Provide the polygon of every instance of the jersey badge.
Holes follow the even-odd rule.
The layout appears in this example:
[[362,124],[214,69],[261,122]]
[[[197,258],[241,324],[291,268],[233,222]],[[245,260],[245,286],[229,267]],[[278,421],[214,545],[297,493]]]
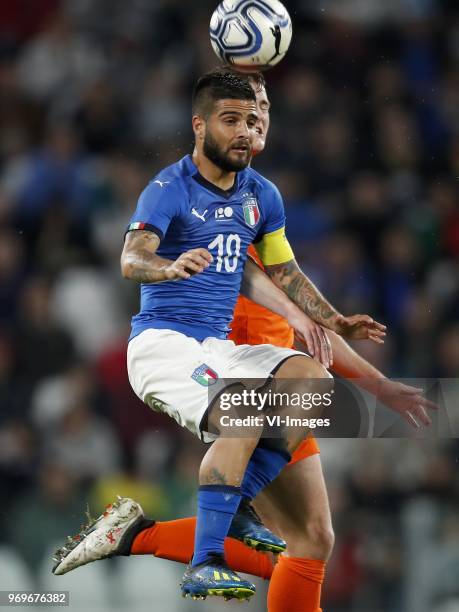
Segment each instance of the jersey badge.
[[251,227],[255,227],[258,223],[260,218],[260,213],[257,200],[253,196],[242,202],[244,218],[247,225]]
[[212,385],[216,383],[218,379],[218,374],[208,366],[206,364],[202,364],[193,371],[191,378],[203,386],[207,387]]

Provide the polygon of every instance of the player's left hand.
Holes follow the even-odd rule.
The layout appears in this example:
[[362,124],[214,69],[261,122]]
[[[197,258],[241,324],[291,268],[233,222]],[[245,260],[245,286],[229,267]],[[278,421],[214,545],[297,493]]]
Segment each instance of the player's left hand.
[[349,339],[368,339],[379,344],[383,344],[386,333],[386,326],[376,321],[367,315],[358,314],[350,316],[336,315],[331,321],[330,329],[342,336]]
[[389,380],[384,380],[377,396],[379,401],[399,414],[414,428],[419,428],[422,424],[429,427],[431,420],[428,414],[428,410],[437,410],[438,406],[423,396],[423,389],[414,387],[401,383]]

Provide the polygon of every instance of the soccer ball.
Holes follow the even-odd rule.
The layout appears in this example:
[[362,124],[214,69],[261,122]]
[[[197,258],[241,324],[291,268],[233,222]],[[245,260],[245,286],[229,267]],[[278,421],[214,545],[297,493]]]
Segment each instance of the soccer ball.
[[210,23],[210,35],[212,47],[217,55],[224,63],[234,65],[238,70],[249,72],[268,69],[279,63],[286,53],[290,45],[292,34],[292,25],[290,17],[286,9],[279,0],[223,0],[212,15]]

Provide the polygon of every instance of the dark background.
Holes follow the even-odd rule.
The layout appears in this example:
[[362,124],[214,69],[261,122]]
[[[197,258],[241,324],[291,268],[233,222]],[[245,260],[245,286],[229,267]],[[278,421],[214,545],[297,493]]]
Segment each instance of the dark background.
[[[79,527],[87,498],[96,515],[117,492],[137,498],[151,517],[170,518],[193,514],[197,469],[204,447],[168,419],[149,412],[130,391],[124,364],[130,315],[138,309],[138,288],[119,277],[119,259],[124,229],[144,185],[160,169],[191,151],[190,92],[195,77],[216,64],[208,38],[208,24],[215,1],[151,0],[17,0],[0,7],[0,588],[72,588],[72,612],[79,609],[186,610],[190,604],[180,602],[177,580],[183,568],[150,558],[118,560],[88,567],[59,580],[50,575],[50,555],[55,543]],[[303,268],[343,313],[368,312],[389,326],[385,348],[359,343],[358,350],[388,375],[399,377],[456,377],[459,372],[459,70],[459,13],[455,1],[409,0],[286,1],[293,21],[293,43],[285,60],[267,76],[273,120],[267,149],[253,165],[279,185],[286,202],[288,235]],[[325,586],[324,609],[328,612],[459,612],[458,444],[454,441],[362,440],[325,440],[320,443],[338,538]],[[249,609],[264,610],[263,586]],[[216,602],[202,609],[220,609]]]

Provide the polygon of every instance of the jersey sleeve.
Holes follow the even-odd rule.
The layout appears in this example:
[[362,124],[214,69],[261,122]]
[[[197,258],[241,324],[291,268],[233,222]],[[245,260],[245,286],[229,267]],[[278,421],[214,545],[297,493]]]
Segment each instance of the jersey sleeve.
[[126,232],[134,230],[147,230],[156,233],[162,241],[173,218],[180,214],[181,205],[187,195],[179,187],[175,181],[173,184],[166,184],[166,182],[152,181],[148,185],[140,195],[135,212],[131,218],[128,226]]
[[263,189],[261,196],[263,199],[262,224],[259,229],[255,242],[261,240],[262,236],[275,231],[285,226],[285,215],[283,199],[278,189],[274,184],[271,183]]
[[270,184],[270,188],[265,190],[263,195],[265,204],[263,218],[263,223],[254,241],[254,245],[263,265],[274,265],[286,262],[294,258],[294,254],[286,237],[285,232],[285,214],[283,201],[280,192],[274,185]]

